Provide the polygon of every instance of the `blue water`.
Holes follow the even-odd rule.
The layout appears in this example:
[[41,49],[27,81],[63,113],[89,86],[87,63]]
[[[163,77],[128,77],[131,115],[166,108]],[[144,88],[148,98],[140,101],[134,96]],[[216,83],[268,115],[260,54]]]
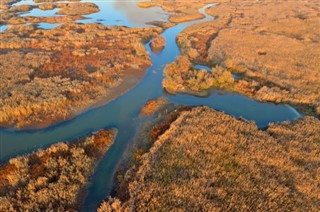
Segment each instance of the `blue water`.
[[[147,9],[138,8],[137,3],[139,1],[129,0],[125,1],[109,0],[84,0],[83,2],[93,2],[98,6],[100,10],[99,12],[87,15],[83,15],[84,19],[79,20],[75,22],[82,23],[100,23],[107,26],[116,26],[120,25],[130,27],[144,27],[151,26],[145,22],[156,21],[168,21],[169,15],[159,7],[155,7]],[[60,9],[56,8],[52,10],[42,10],[35,8],[30,11],[19,14],[22,16],[34,16],[38,17],[61,16],[56,14]],[[47,4],[45,3],[36,3],[30,0],[24,0],[11,5],[13,6],[24,5],[32,5]],[[40,23],[41,27],[45,29],[51,29],[60,24],[51,25],[44,23]],[[61,3],[67,3],[62,1],[57,1]]]
[[23,17],[27,16],[42,17],[54,17],[63,16],[61,15],[57,15],[56,13],[60,10],[59,8],[55,8],[52,10],[42,10],[37,8],[33,8],[33,9],[27,12],[24,12],[19,15]]
[[[167,96],[170,101],[177,104],[181,104],[193,106],[202,105],[206,105],[225,112],[236,117],[242,117],[248,120],[254,121],[259,127],[264,128],[271,122],[278,122],[295,119],[300,117],[299,113],[291,107],[287,105],[277,105],[269,103],[262,103],[238,94],[215,90],[212,91],[209,97],[204,98],[187,95],[169,95],[164,92],[161,84],[163,77],[163,69],[167,63],[175,61],[176,56],[180,54],[179,48],[176,44],[176,36],[188,26],[206,20],[212,19],[212,17],[207,16],[202,20],[179,24],[174,27],[167,29],[163,34],[166,39],[166,46],[162,52],[158,54],[154,54],[150,49],[149,42],[144,47],[149,51],[153,64],[146,72],[145,76],[142,82],[124,95],[105,105],[88,111],[78,116],[73,119],[45,129],[29,131],[21,131],[13,129],[0,129],[0,160],[6,160],[10,157],[20,154],[30,152],[39,148],[44,148],[59,141],[68,141],[76,139],[103,128],[107,128],[116,127],[119,131],[118,135],[115,142],[111,147],[105,157],[98,166],[97,170],[93,176],[83,210],[87,211],[91,211],[95,210],[100,202],[105,199],[112,189],[114,172],[122,156],[136,132],[139,120],[138,114],[142,106],[150,99],[162,96]],[[115,19],[121,18],[124,23],[130,23],[134,26],[133,22],[128,20],[129,15],[123,16],[119,13],[115,11],[108,11],[112,14],[118,14]],[[204,12],[204,7],[200,12]]]
[[194,68],[201,70],[206,70],[210,72],[213,70],[207,66],[197,64],[193,66],[195,67]]
[[0,28],[0,32],[2,32],[6,30],[9,26],[10,25],[1,25]]
[[23,1],[19,1],[11,5],[13,8],[13,6],[26,5],[35,5],[36,3],[32,0],[21,0]]
[[53,28],[58,26],[61,24],[57,23],[46,23],[40,22],[42,23],[35,24],[39,27],[37,28],[48,29],[53,29]]
[[137,1],[116,1],[82,1],[85,2],[94,2],[98,6],[100,10],[98,13],[94,13],[89,15],[84,15],[85,19],[76,21],[79,23],[93,23],[97,22],[107,26],[116,26],[120,25],[130,27],[145,27],[149,26],[145,21],[167,21],[169,17],[167,13],[160,8],[159,7],[155,7],[147,9],[142,9],[137,6]]

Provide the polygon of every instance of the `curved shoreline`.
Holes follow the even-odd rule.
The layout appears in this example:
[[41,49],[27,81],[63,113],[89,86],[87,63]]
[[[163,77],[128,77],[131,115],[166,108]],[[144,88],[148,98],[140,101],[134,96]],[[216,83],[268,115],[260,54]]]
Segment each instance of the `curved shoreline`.
[[[188,26],[207,19],[180,24],[166,30],[162,34],[167,38],[167,45],[163,51],[158,55],[153,54],[148,44],[144,45],[151,57],[153,64],[145,73],[143,80],[136,84],[134,88],[130,89],[123,95],[106,104],[101,107],[91,108],[75,117],[73,119],[45,129],[32,131],[20,131],[0,130],[1,137],[0,144],[5,148],[0,148],[1,155],[1,159],[9,157],[18,153],[23,153],[63,140],[71,140],[98,129],[109,127],[118,127],[119,133],[115,142],[112,146],[103,160],[97,168],[97,171],[92,178],[92,183],[89,188],[88,197],[85,201],[85,210],[89,211],[96,208],[112,189],[113,178],[114,172],[120,160],[123,153],[126,149],[137,129],[136,122],[141,108],[147,100],[164,95],[161,87],[163,65],[173,61],[180,51],[176,43],[176,35]],[[183,95],[169,96],[169,100],[175,104],[198,105],[205,105],[222,110],[236,117],[244,116],[246,119],[256,121],[262,125],[265,125],[272,121],[277,121],[290,120],[298,118],[297,114],[292,112],[289,106],[283,105],[278,106],[268,103],[261,103],[240,95],[225,92],[223,95],[216,93],[207,98],[200,98]],[[205,8],[212,6],[210,4],[199,10],[204,12]],[[262,113],[267,113],[271,111],[273,113],[267,116]],[[152,73],[155,69],[156,74]],[[243,107],[246,111],[242,111]]]
[[34,131],[46,129],[51,128],[58,125],[71,120],[82,114],[95,109],[103,106],[120,97],[124,95],[142,81],[146,71],[148,68],[143,69],[145,70],[136,70],[134,69],[125,71],[124,76],[121,82],[116,86],[110,89],[109,93],[105,97],[103,96],[99,98],[93,103],[84,107],[73,108],[73,113],[69,116],[64,119],[60,118],[55,120],[45,120],[45,122],[41,124],[33,123],[29,125],[23,126],[19,128],[9,127],[3,126],[5,127],[0,127],[0,129],[7,130],[12,132],[27,131]]

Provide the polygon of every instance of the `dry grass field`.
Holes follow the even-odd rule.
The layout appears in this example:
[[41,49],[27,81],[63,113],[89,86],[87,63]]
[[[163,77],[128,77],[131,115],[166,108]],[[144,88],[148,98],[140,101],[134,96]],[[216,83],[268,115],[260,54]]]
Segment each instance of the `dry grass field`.
[[158,137],[149,151],[140,157],[141,161],[135,171],[129,170],[123,179],[130,179],[127,189],[129,196],[124,196],[111,198],[102,204],[99,211],[133,211],[162,210],[166,211],[177,210],[215,211],[236,210],[272,210],[305,211],[319,211],[320,205],[320,121],[313,117],[306,117],[295,121],[291,123],[271,124],[266,131],[259,130],[255,124],[242,120],[238,120],[230,116],[206,107],[199,107],[182,112],[166,131]]
[[113,98],[109,94],[112,89],[117,88],[123,92],[132,87],[132,79],[136,79],[136,83],[143,75],[145,70],[151,63],[149,56],[143,45],[148,40],[160,33],[161,29],[156,27],[140,29],[121,27],[107,27],[97,24],[85,24],[67,23],[50,30],[36,29],[32,26],[15,26],[0,34],[0,98],[0,125],[6,127],[44,127],[56,122],[67,119],[86,109],[100,102],[105,102]]
[[116,134],[116,130],[101,130],[96,134],[82,139],[75,143],[61,143],[55,144],[46,149],[38,151],[29,155],[16,157],[11,159],[5,164],[0,164],[0,211],[72,211],[79,210],[82,202],[85,195],[85,191],[89,178],[92,174],[97,163],[105,154],[115,139]]
[[320,25],[320,19],[319,15],[320,9],[319,1],[244,1],[235,0],[217,4],[205,11],[216,18],[215,20],[190,26],[178,36],[178,42],[183,54],[188,56],[192,62],[206,64],[213,67],[217,64],[226,68],[235,73],[241,73],[244,77],[236,87],[237,91],[259,100],[275,102],[284,102],[296,105],[308,105],[313,108],[315,113],[320,114],[320,82],[319,67],[320,49],[319,45],[320,39],[319,29]]

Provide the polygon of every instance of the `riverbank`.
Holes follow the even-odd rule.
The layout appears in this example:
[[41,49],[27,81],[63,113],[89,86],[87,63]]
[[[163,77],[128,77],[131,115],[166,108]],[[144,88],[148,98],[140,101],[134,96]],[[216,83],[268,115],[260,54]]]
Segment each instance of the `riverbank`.
[[[1,57],[1,75],[5,76],[1,80],[0,125],[4,127],[13,127],[22,129],[41,128],[69,119],[89,108],[105,103],[117,97],[130,89],[142,79],[145,69],[151,65],[150,57],[143,45],[153,37],[158,35],[162,32],[161,28],[154,27],[137,29],[122,27],[107,27],[96,24],[85,24],[67,23],[50,30],[37,29],[32,26],[22,26],[12,27],[0,35],[1,42],[0,46],[2,50]],[[20,70],[19,75],[13,70]],[[26,62],[23,58],[27,58]]]
[[[139,121],[144,118],[139,116],[142,106],[151,99],[156,99],[164,95],[169,99],[169,102],[179,105],[186,105],[190,106],[207,105],[225,112],[235,117],[243,117],[249,120],[255,121],[259,127],[263,128],[271,122],[278,122],[295,119],[301,116],[294,109],[286,105],[277,105],[257,102],[243,96],[221,91],[215,92],[206,98],[195,98],[194,96],[182,95],[171,96],[163,92],[161,86],[163,65],[173,62],[176,56],[180,54],[179,50],[176,44],[176,36],[186,27],[196,22],[179,24],[164,31],[163,35],[166,39],[166,46],[161,53],[155,54],[151,51],[149,45],[144,46],[149,53],[153,64],[147,71],[144,79],[137,86],[113,101],[100,107],[82,114],[73,119],[45,129],[30,131],[21,131],[13,129],[0,129],[1,137],[0,141],[1,149],[1,159],[5,160],[9,157],[19,154],[30,152],[45,145],[47,146],[61,140],[71,140],[103,128],[117,127],[120,130],[117,139],[106,156],[101,163],[92,179],[88,192],[89,193],[83,207],[83,211],[90,211],[95,210],[100,202],[109,194],[112,187],[114,174],[118,164],[139,127]],[[82,58],[98,49],[91,50],[75,47],[79,49],[72,49],[71,54]],[[52,64],[46,67],[59,67],[52,72],[60,70],[59,61],[60,57],[57,54],[57,61],[48,61]],[[163,124],[163,128],[155,129],[154,137],[164,132],[170,125]],[[81,29],[75,28],[71,28],[71,32],[76,35],[84,33]],[[125,27],[114,27],[120,31],[128,30]],[[67,32],[70,31],[66,28],[62,29]],[[91,37],[88,42],[92,42]],[[68,60],[63,60],[63,62],[68,62]],[[204,20],[210,20],[210,17]],[[72,72],[72,69],[67,70]],[[115,55],[118,56],[116,51]]]
[[195,0],[191,2],[183,1],[168,1],[164,2],[163,0],[152,0],[154,1],[150,1],[138,2],[138,6],[142,8],[148,8],[157,6],[170,13],[169,21],[173,23],[177,23],[188,22],[202,19],[206,16],[200,12],[199,13],[199,9],[213,2],[209,0]]
[[0,211],[32,210],[30,211],[49,210],[79,210],[81,206],[88,185],[89,177],[92,175],[97,164],[104,156],[107,151],[114,141],[118,130],[101,130],[95,134],[79,140],[75,143],[61,143],[55,144],[44,150],[40,150],[31,154],[10,159],[8,163],[0,165],[0,198],[1,202],[0,207]]
[[319,116],[320,112],[320,100],[319,91],[320,79],[318,71],[320,55],[318,25],[320,20],[318,16],[319,10],[318,3],[314,1],[307,2],[295,1],[286,2],[270,1],[261,1],[253,2],[234,1],[220,3],[205,10],[210,15],[216,17],[215,20],[197,24],[188,27],[176,38],[183,55],[187,56],[193,64],[205,64],[212,68],[218,65],[235,74],[241,74],[242,79],[236,81],[233,91],[241,93],[260,101],[280,103],[287,103],[302,108],[302,112],[308,112],[312,115]]
[[236,210],[257,210],[262,209],[279,210],[319,210],[319,194],[320,186],[318,181],[319,173],[316,167],[319,161],[320,145],[320,121],[312,117],[305,117],[295,121],[279,124],[271,124],[266,131],[259,130],[254,123],[236,119],[230,116],[206,107],[197,107],[180,112],[168,128],[159,135],[148,152],[139,155],[136,169],[131,169],[120,179],[128,181],[116,196],[108,200],[101,205],[99,211],[122,210],[140,210],[160,208],[166,210],[187,210],[191,208],[206,211],[231,209]]
[[[0,25],[23,25],[29,23],[29,24],[46,23],[62,23],[74,21],[84,19],[84,15],[86,15],[99,12],[100,11],[97,5],[93,3],[89,2],[77,2],[73,1],[59,2],[57,3],[53,1],[49,2],[43,2],[39,5],[40,2],[35,1],[28,4],[20,4],[20,1],[16,0],[5,0],[0,3],[1,13],[0,21]],[[37,11],[32,15],[31,11]],[[45,14],[47,11],[50,15]],[[43,14],[42,16],[38,14]]]

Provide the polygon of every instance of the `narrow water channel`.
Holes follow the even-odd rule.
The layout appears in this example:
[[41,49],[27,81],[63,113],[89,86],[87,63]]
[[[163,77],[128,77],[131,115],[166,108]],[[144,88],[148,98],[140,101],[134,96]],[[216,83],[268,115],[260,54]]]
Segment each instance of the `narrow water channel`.
[[220,91],[212,91],[209,97],[204,98],[187,95],[167,95],[162,89],[163,69],[167,63],[174,61],[176,57],[180,52],[176,42],[177,35],[187,27],[196,23],[214,19],[204,13],[205,9],[214,5],[208,5],[200,10],[206,17],[201,20],[178,24],[174,27],[167,29],[162,35],[166,38],[166,48],[159,54],[154,54],[147,43],[145,47],[149,52],[153,64],[146,72],[144,79],[133,89],[109,103],[103,106],[87,111],[71,120],[50,127],[45,129],[38,130],[20,131],[13,129],[0,129],[0,160],[5,160],[16,155],[30,152],[39,148],[43,148],[59,141],[70,141],[103,128],[107,128],[116,127],[119,131],[117,139],[97,168],[96,172],[92,177],[87,197],[84,206],[84,211],[91,211],[95,210],[100,202],[105,199],[112,189],[113,179],[113,175],[120,160],[136,131],[139,119],[138,115],[142,106],[150,99],[162,96],[167,96],[172,103],[194,106],[202,105],[206,105],[236,117],[242,117],[248,120],[252,120],[261,128],[265,127],[271,122],[279,122],[287,120],[292,120],[300,117],[299,113],[291,107],[287,105],[277,105],[269,103],[262,103],[240,95],[232,93]]

